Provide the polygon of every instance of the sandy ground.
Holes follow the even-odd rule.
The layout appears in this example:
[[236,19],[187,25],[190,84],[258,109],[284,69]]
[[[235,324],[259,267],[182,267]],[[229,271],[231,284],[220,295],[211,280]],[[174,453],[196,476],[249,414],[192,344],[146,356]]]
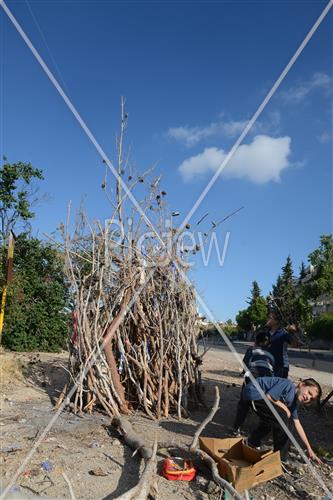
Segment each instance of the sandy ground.
[[[2,488],[14,481],[14,490],[26,496],[40,495],[55,498],[70,498],[69,488],[63,474],[69,479],[77,499],[112,499],[122,494],[137,483],[142,467],[138,455],[132,457],[132,451],[125,446],[117,434],[109,425],[109,419],[101,414],[87,415],[82,419],[64,411],[55,421],[40,445],[31,453],[34,444],[55,414],[52,403],[59,393],[64,379],[67,354],[63,353],[59,355],[41,354],[38,362],[32,354],[17,355],[0,353],[0,363],[8,356],[19,358],[25,367],[25,377],[7,382],[1,393],[0,431],[1,435],[0,458]],[[203,367],[203,375],[205,386],[205,396],[208,406],[212,404],[214,387],[218,385],[221,396],[220,408],[213,422],[206,428],[204,435],[214,437],[228,437],[230,433],[242,381],[237,363],[226,351],[213,349],[206,354]],[[159,423],[149,420],[140,411],[128,417],[135,430],[150,443],[157,431],[159,446],[158,463],[162,464],[165,445],[189,444],[198,425],[207,414],[207,410],[194,411],[190,418],[179,420],[175,418],[164,419]],[[254,499],[323,498],[324,492],[306,465],[300,465],[295,470],[291,469],[283,476],[252,489],[250,493]],[[162,500],[199,499],[220,499],[220,494],[209,481],[207,471],[202,471],[194,482],[169,482],[159,474],[157,498]],[[314,446],[320,447],[333,454],[333,404],[329,404],[320,416],[312,408],[301,411],[301,418],[307,433]],[[333,468],[326,465],[315,468],[327,488],[333,491]],[[40,465],[48,460],[52,470],[46,471]],[[247,422],[249,428],[253,425],[255,417],[250,417]],[[326,394],[331,389],[328,383],[323,389]],[[306,376],[314,376],[309,369]]]
[[[296,379],[309,377],[310,376],[315,378],[321,385],[333,387],[333,351],[320,351],[318,350],[309,352],[306,350],[301,350],[293,348],[289,349],[290,371],[290,376]],[[234,362],[235,358],[234,354],[230,351],[226,345],[212,345],[209,352],[208,363],[212,363],[215,357],[218,363],[222,356],[223,360]],[[248,342],[235,342],[234,346],[242,358],[246,350],[251,344]]]

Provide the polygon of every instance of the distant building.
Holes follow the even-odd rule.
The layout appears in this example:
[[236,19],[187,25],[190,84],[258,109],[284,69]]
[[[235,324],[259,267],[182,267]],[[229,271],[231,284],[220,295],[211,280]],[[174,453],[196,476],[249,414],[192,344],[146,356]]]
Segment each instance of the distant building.
[[314,316],[318,316],[327,313],[333,313],[333,298],[328,296],[329,295],[321,295],[321,296],[317,298],[315,302],[312,303],[313,311]]

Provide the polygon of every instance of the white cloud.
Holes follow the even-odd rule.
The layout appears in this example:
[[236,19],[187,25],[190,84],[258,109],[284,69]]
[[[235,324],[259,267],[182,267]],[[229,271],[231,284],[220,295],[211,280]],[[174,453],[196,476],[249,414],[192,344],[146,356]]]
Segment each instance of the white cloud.
[[[257,184],[263,184],[270,181],[279,181],[281,172],[291,165],[288,159],[291,149],[290,150],[291,141],[290,136],[276,138],[265,135],[257,135],[249,145],[244,144],[240,146],[221,174],[227,178],[247,179]],[[184,160],[178,169],[185,181],[190,181],[194,178],[210,173],[214,173],[220,166],[226,157],[226,152],[222,149],[216,147],[207,148],[201,153]]]
[[184,126],[169,128],[167,132],[168,137],[184,143],[187,147],[191,147],[207,137],[213,136],[217,134],[217,123],[213,123],[209,125],[204,127],[195,126],[191,127],[186,125]]
[[219,122],[212,122],[211,124],[204,126],[184,126],[169,128],[166,135],[183,143],[188,147],[191,147],[195,145],[199,142],[207,138],[220,135],[223,136],[232,137],[237,134],[240,134],[247,122],[245,121],[230,121],[226,122],[221,121]]
[[[169,137],[183,143],[188,147],[192,147],[201,141],[210,137],[221,137],[232,138],[240,134],[244,129],[247,123],[247,120],[234,120],[225,118],[223,113],[220,115],[224,118],[222,120],[202,126],[187,126],[189,125],[169,128],[166,134]],[[264,122],[257,121],[252,128],[252,132],[262,132],[262,133],[278,129],[280,122],[280,113],[276,111],[270,113],[268,119]]]
[[332,138],[332,134],[328,131],[324,131],[323,133],[318,136],[317,137],[318,141],[322,144],[326,144],[330,143]]
[[327,95],[331,92],[332,80],[328,74],[318,72],[313,74],[312,78],[309,80],[301,82],[297,85],[288,89],[287,91],[281,92],[280,96],[285,103],[295,102],[299,102],[303,100],[312,92],[316,90],[320,90],[324,91]]

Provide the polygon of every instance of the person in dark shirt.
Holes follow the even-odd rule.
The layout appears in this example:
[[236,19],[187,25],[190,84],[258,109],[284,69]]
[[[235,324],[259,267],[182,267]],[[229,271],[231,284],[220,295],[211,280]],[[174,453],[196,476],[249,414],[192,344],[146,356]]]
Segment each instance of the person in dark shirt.
[[[308,404],[315,400],[320,399],[321,395],[321,387],[315,380],[311,378],[302,381],[296,386],[291,380],[275,377],[262,377],[255,380],[273,405],[287,428],[290,428],[291,420],[293,421],[295,428],[306,448],[310,459],[320,463],[322,462],[313,451],[305,432],[298,418],[297,408],[299,404]],[[273,441],[274,451],[280,451],[281,460],[286,460],[288,455],[289,445],[289,438],[285,431],[278,422],[253,382],[249,382],[244,388],[243,393],[244,400],[249,401],[253,410],[259,416],[260,421],[256,429],[253,430],[248,440],[248,445],[254,447],[259,447],[263,438],[271,431],[273,432]]]
[[281,325],[281,318],[278,311],[270,311],[266,325],[270,332],[271,337],[269,351],[273,355],[275,359],[274,373],[275,377],[288,378],[289,368],[288,348],[288,344],[292,342],[292,335],[285,330]]
[[[243,359],[243,363],[244,363],[255,378],[259,377],[272,376],[274,371],[275,359],[273,355],[269,352],[270,344],[270,336],[267,332],[263,331],[259,331],[256,336],[255,345],[252,347],[248,348]],[[248,372],[245,372],[245,379]]]
[[244,385],[250,381],[249,372],[256,378],[259,377],[269,377],[273,376],[273,371],[275,362],[274,357],[267,349],[268,349],[270,341],[270,335],[264,331],[259,331],[256,337],[255,344],[253,347],[248,348],[243,359],[243,362],[249,370],[243,371],[244,377],[244,382],[240,399],[237,406],[237,411],[234,423],[234,428],[233,432],[235,435],[239,435],[243,424],[246,418],[250,408],[250,403],[242,398]]

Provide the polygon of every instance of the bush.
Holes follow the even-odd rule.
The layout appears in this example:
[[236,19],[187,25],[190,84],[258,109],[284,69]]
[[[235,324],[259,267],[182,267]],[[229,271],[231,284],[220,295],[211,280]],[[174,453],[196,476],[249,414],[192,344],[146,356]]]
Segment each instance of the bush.
[[58,250],[48,243],[43,242],[35,238],[29,238],[25,235],[20,235],[16,241],[14,256],[14,279],[8,288],[3,337],[3,346],[16,351],[26,351],[37,350],[53,352],[58,351],[65,346],[69,325],[68,302],[68,287],[63,270],[63,264],[61,255]]
[[314,321],[309,328],[308,333],[313,340],[318,338],[326,340],[333,340],[333,313],[324,314]]

